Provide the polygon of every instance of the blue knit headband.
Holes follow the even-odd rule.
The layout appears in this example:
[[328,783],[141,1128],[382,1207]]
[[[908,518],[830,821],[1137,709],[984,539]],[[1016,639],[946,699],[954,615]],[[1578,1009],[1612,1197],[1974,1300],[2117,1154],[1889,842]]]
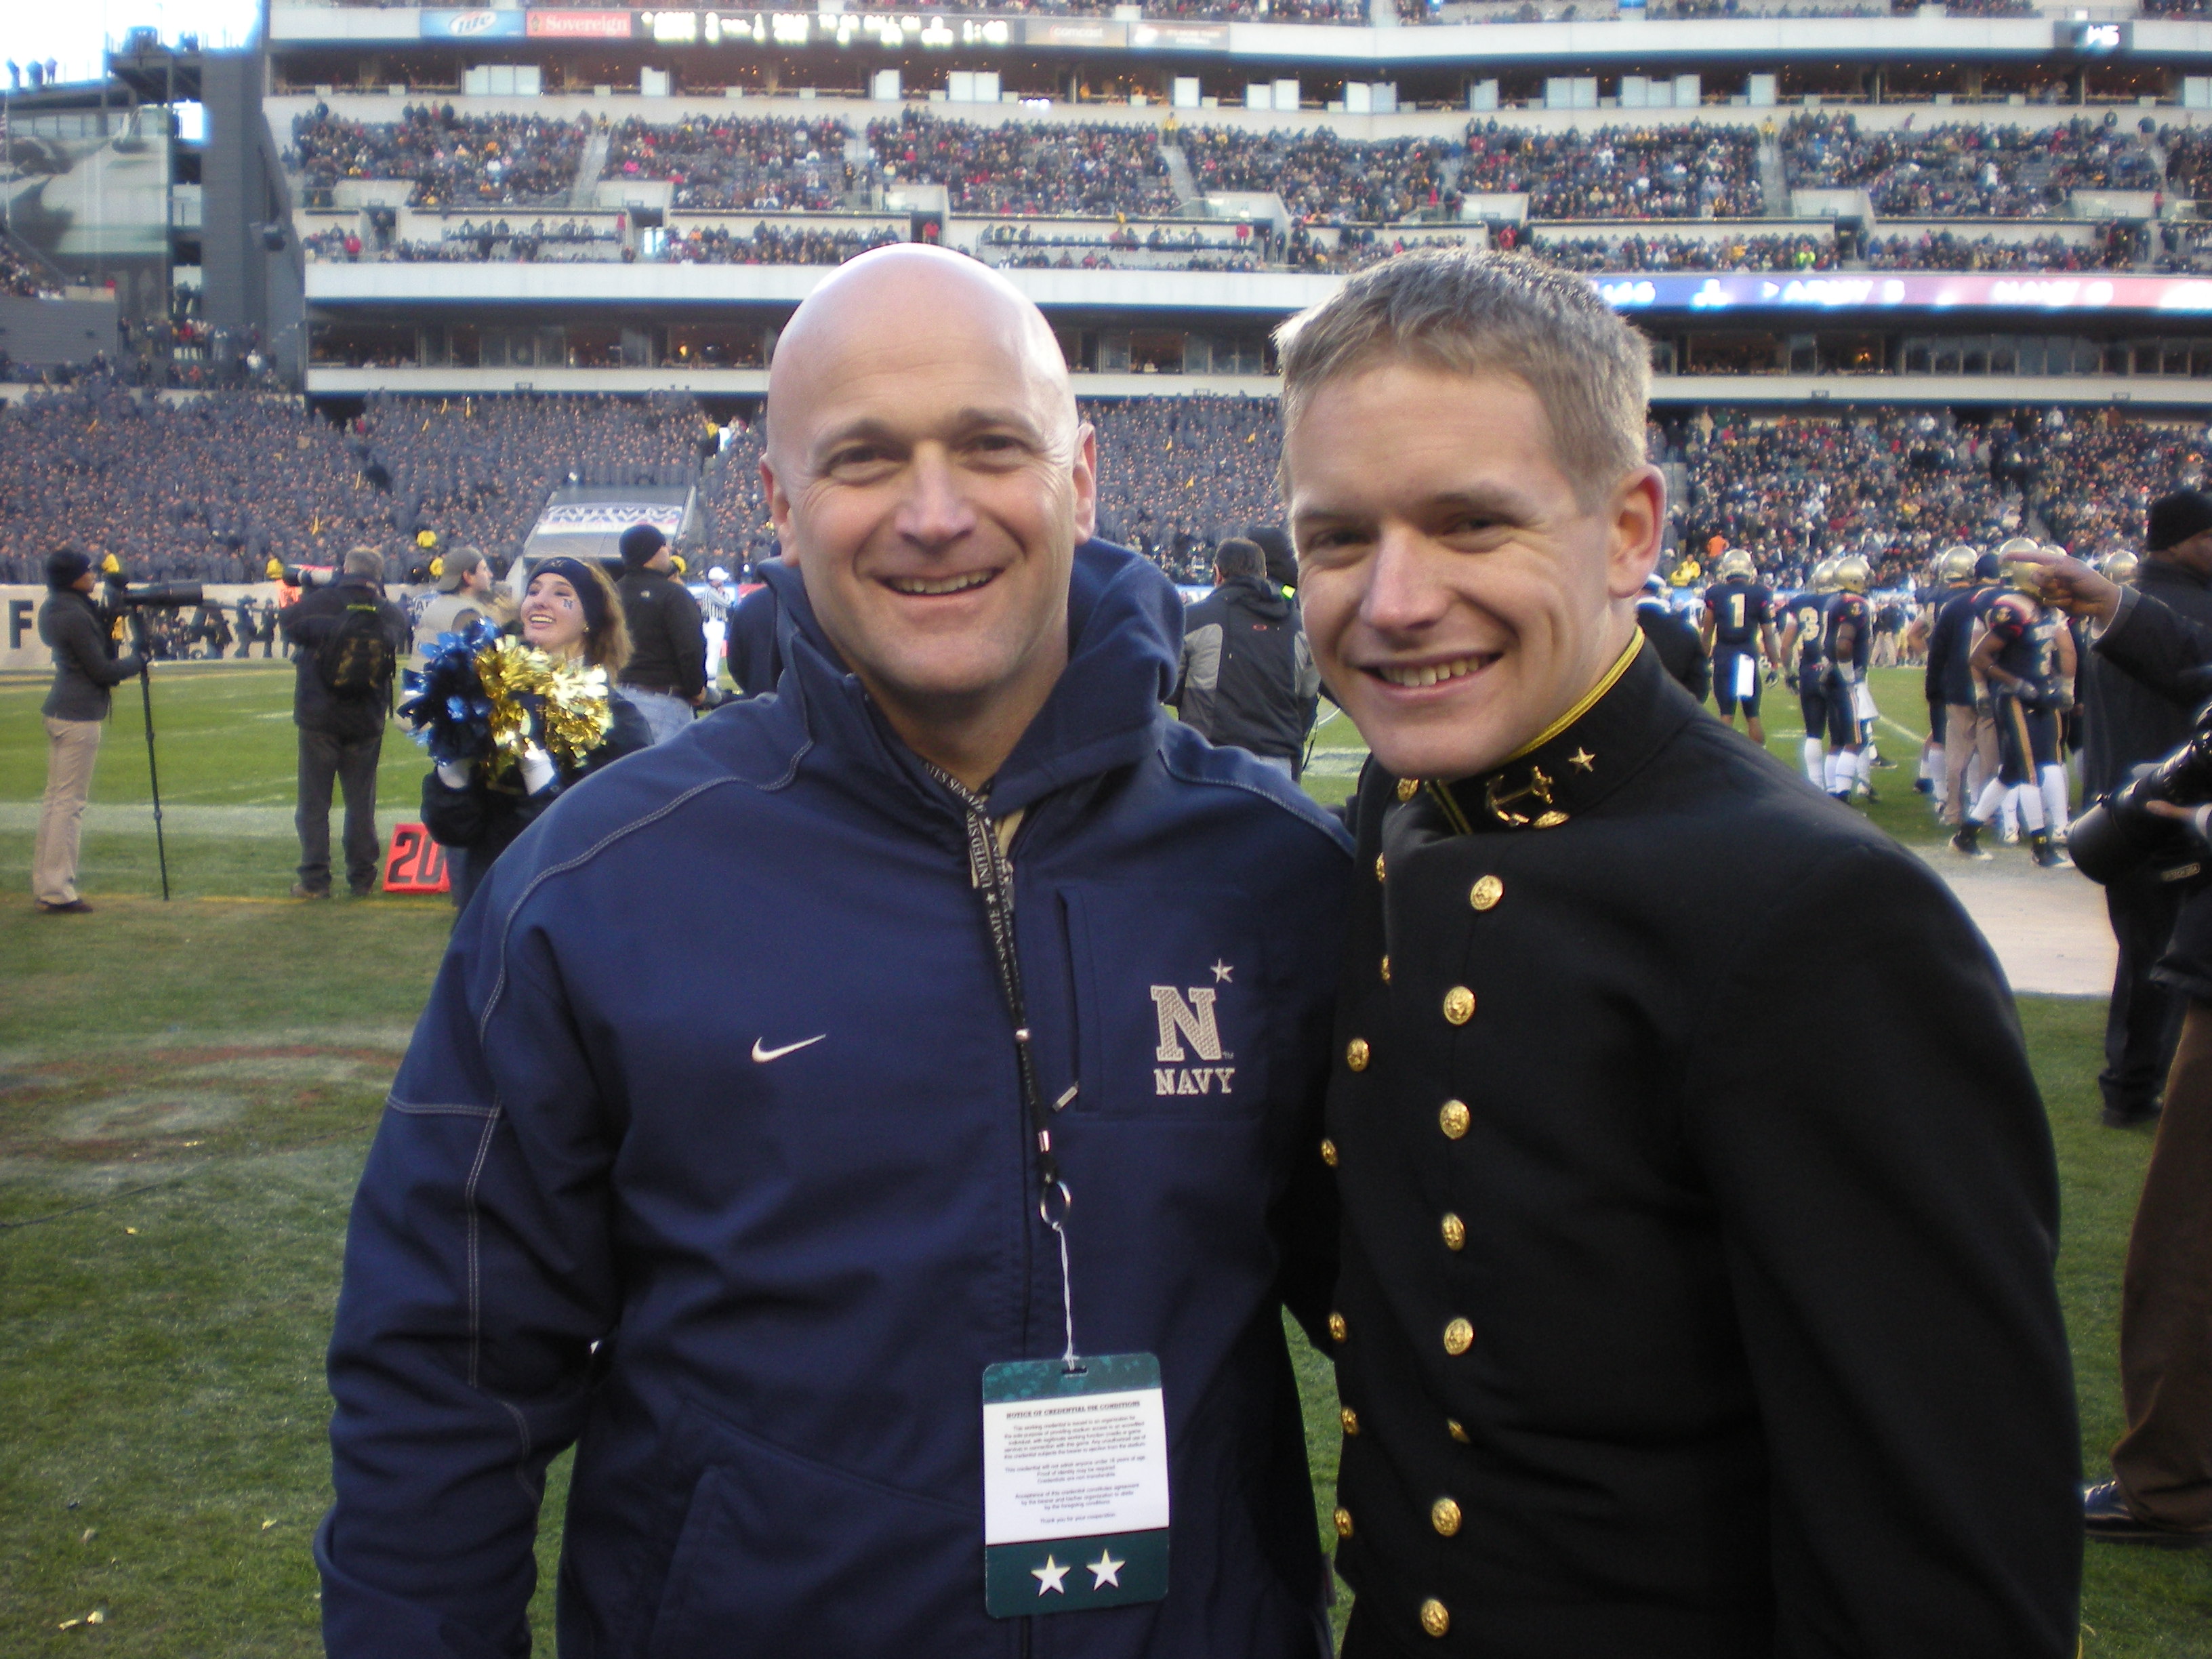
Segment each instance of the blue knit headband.
[[567,580],[574,590],[586,614],[587,632],[596,635],[607,624],[608,614],[605,590],[589,567],[573,556],[560,556],[538,561],[531,568],[531,580],[544,574],[556,574]]

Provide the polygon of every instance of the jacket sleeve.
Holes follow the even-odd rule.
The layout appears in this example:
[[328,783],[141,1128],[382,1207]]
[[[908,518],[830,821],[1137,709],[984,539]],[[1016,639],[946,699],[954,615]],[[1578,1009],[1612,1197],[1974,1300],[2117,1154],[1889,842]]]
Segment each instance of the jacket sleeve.
[[[1908,854],[1863,846],[1824,854],[1727,969],[1685,1075],[1686,1133],[1717,1211],[1768,1455],[1777,1652],[1828,1651],[1850,1630],[1851,1651],[1899,1659],[2072,1659],[2081,1540],[2078,1433],[2069,1356],[2054,1285],[2058,1189],[2050,1132],[2003,978],[1984,942],[1936,878]],[[1808,1009],[1833,1041],[1806,1042]]]
[[59,617],[52,649],[67,659],[70,668],[95,685],[112,688],[138,674],[143,659],[135,653],[111,659],[106,648],[96,613],[79,607]]
[[672,592],[670,602],[660,607],[663,625],[672,650],[680,694],[687,699],[697,696],[706,687],[704,666],[705,635],[698,605],[680,582],[670,582]]
[[434,767],[424,777],[421,811],[424,826],[437,842],[447,848],[471,848],[483,843],[494,816],[505,804],[494,802],[489,791],[473,777],[468,785],[457,789],[445,782]]
[[352,1210],[329,1363],[334,1503],[316,1538],[326,1651],[336,1659],[479,1659],[528,1653],[527,1606],[535,1583],[534,1540],[547,1462],[578,1435],[585,1415],[590,1346],[611,1333],[619,1314],[607,1189],[614,1134],[543,936],[509,918],[521,871],[502,867],[462,918],[384,1113]]
[[2094,651],[2131,678],[2179,706],[2193,708],[2212,694],[2212,679],[2197,673],[2212,663],[2212,627],[2180,614],[2154,596],[2130,588],[2124,591],[2121,611],[2094,643]]

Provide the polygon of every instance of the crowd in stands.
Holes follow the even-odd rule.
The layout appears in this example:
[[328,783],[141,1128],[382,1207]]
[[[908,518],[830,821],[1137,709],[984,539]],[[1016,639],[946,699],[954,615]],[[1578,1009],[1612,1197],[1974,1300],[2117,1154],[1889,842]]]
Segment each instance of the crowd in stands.
[[[1799,234],[1733,236],[1711,240],[1678,236],[1632,235],[1619,239],[1546,237],[1519,244],[1535,257],[1571,270],[1592,273],[1692,271],[1800,271],[1835,270],[1838,260],[1836,243],[1829,237]],[[1499,246],[1510,248],[1519,240],[1500,233]]]
[[1203,230],[1195,225],[1175,228],[1155,223],[1146,232],[1124,222],[1104,234],[1054,232],[1024,223],[989,227],[979,240],[978,257],[992,265],[1020,269],[1137,269],[1232,271],[1261,270],[1273,254],[1275,239],[1266,228],[1246,224]]
[[2144,131],[2128,131],[2110,111],[2101,122],[2081,117],[2044,129],[1959,122],[1861,131],[1853,114],[1822,112],[1794,115],[1783,131],[1782,149],[1786,176],[1796,187],[1863,187],[1879,214],[1890,216],[2049,216],[2074,189],[2152,191],[2160,188],[2158,163]]
[[[260,580],[268,560],[329,566],[355,544],[385,548],[394,580],[422,557],[421,534],[512,557],[556,484],[697,484],[708,527],[708,556],[731,566],[772,555],[775,543],[757,476],[763,433],[756,419],[718,419],[690,397],[373,398],[343,427],[288,398],[228,392],[167,405],[114,378],[85,376],[76,386],[36,392],[0,415],[0,580],[35,582],[46,550],[64,540],[118,554],[134,580]],[[2032,532],[2089,552],[2138,538],[2147,501],[2172,488],[2203,484],[2212,438],[2203,427],[2053,410],[1961,422],[1945,411],[1894,410],[1775,418],[1704,412],[1654,419],[1650,453],[1687,471],[1677,526],[1685,546],[1701,547],[1714,534],[1753,549],[1771,579],[1788,581],[1816,556],[1847,549],[1869,553],[1881,582],[1910,580],[1942,546]],[[1273,488],[1279,441],[1273,399],[1194,396],[1082,404],[1099,437],[1098,534],[1143,549],[1179,580],[1202,580],[1212,547],[1224,537],[1280,517]]]
[[1294,226],[1284,248],[1284,262],[1293,270],[1318,272],[1347,272],[1359,270],[1403,252],[1431,247],[1481,246],[1480,240],[1450,234],[1413,234],[1370,228],[1346,227],[1340,229],[1334,244],[1311,234],[1305,225]]
[[879,226],[866,231],[763,224],[757,224],[750,234],[734,234],[724,228],[693,227],[681,234],[672,233],[662,242],[658,257],[666,262],[722,264],[831,265],[841,264],[865,252],[902,240],[891,229]]
[[1279,191],[1293,219],[1389,223],[1425,208],[1457,211],[1460,198],[1448,186],[1446,167],[1457,147],[1443,139],[1344,140],[1328,129],[1256,133],[1238,129],[1200,127],[1182,129],[1178,137],[1193,179],[1200,191]]
[[1544,219],[1755,217],[1765,205],[1758,167],[1758,134],[1752,129],[1701,125],[1608,127],[1548,134],[1502,125],[1494,120],[1470,123],[1457,188],[1465,195],[1527,191],[1530,217]]
[[285,164],[301,176],[307,207],[332,205],[337,182],[349,179],[412,180],[411,205],[421,207],[544,204],[567,197],[574,184],[590,128],[587,118],[568,123],[532,114],[458,115],[452,106],[410,106],[398,123],[363,123],[337,116],[321,104],[295,118]]
[[331,262],[428,263],[535,262],[614,258],[621,240],[613,221],[566,221],[550,226],[542,217],[526,228],[511,227],[504,219],[479,225],[468,222],[445,229],[437,240],[409,240],[379,246],[365,243],[354,228],[333,228],[302,236],[300,246],[310,259]]
[[2183,199],[2212,197],[2212,130],[2191,128],[2167,129],[2161,136],[2166,153],[2166,186],[2170,193]]
[[918,182],[945,185],[953,213],[997,216],[1055,215],[1164,216],[1174,211],[1177,201],[1155,129],[1107,124],[986,125],[908,109],[898,117],[870,121],[866,143],[887,185]]
[[18,298],[33,298],[58,294],[60,287],[53,280],[5,240],[0,240],[0,295]]
[[612,132],[605,177],[671,181],[673,206],[678,209],[823,211],[838,206],[852,185],[853,173],[844,155],[848,129],[839,119],[722,115],[710,119],[691,117],[672,125],[654,125],[631,117]]
[[1871,237],[1861,246],[1861,258],[1869,269],[1973,272],[2038,271],[2067,272],[2124,269],[2132,262],[2125,235],[2106,230],[2088,244],[2076,243],[2052,234],[2022,241],[2001,240],[1990,235],[1969,236],[1947,231]]

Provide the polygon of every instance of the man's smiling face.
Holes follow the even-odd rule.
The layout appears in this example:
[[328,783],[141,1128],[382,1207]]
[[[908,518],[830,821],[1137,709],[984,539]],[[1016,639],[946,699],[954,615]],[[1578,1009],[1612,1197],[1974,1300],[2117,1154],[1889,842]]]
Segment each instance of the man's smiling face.
[[1074,545],[1091,531],[1094,465],[1090,431],[1078,425],[1056,349],[1017,306],[1005,302],[977,273],[913,259],[848,270],[841,293],[823,295],[803,336],[780,343],[763,471],[773,520],[825,634],[908,739],[941,720],[967,719],[999,700],[1039,704],[1066,663],[1067,600]]
[[1506,374],[1468,375],[1388,359],[1321,385],[1304,404],[1285,438],[1288,508],[1300,558],[1300,596],[1306,626],[1324,678],[1387,770],[1401,776],[1455,779],[1487,770],[1527,744],[1593,686],[1634,635],[1633,600],[1656,555],[1664,489],[1648,467],[1606,489],[1599,506],[1585,508],[1556,457],[1545,408],[1525,381]]

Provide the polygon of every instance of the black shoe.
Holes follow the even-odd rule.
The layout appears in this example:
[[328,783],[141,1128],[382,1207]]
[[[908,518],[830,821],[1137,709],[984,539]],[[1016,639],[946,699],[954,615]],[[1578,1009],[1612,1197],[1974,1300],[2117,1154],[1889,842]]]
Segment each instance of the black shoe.
[[1898,763],[1886,757],[1877,756],[1871,763],[1875,769],[1896,769]]
[[1914,787],[1916,792],[1923,794],[1932,794],[1934,788],[1933,780],[1923,777],[1915,781]]
[[350,898],[358,900],[374,897],[378,890],[374,883],[369,884],[349,884],[349,890]]
[[2028,837],[2033,864],[2042,868],[2060,868],[2071,867],[2071,860],[2055,847],[2051,833],[2045,830],[2031,832]]
[[2114,1542],[2142,1544],[2166,1548],[2199,1548],[2212,1541],[2212,1534],[2177,1531],[2141,1520],[2132,1513],[2116,1480],[2085,1486],[2082,1495],[2083,1522],[2088,1537]]
[[2124,1129],[2157,1122],[2162,1112],[2162,1103],[2154,1101],[2136,1106],[2122,1106],[2107,1103],[2101,1110],[2101,1120],[2105,1127]]
[[308,900],[327,900],[331,896],[328,888],[311,888],[303,884],[295,882],[290,889],[290,896],[295,899]]
[[1971,818],[1965,818],[1949,842],[1954,850],[1964,857],[1987,861],[1994,855],[1979,847],[1978,837],[1984,825],[1980,822]]
[[83,914],[91,912],[94,907],[80,897],[68,902],[62,902],[39,901],[37,907],[41,914]]

